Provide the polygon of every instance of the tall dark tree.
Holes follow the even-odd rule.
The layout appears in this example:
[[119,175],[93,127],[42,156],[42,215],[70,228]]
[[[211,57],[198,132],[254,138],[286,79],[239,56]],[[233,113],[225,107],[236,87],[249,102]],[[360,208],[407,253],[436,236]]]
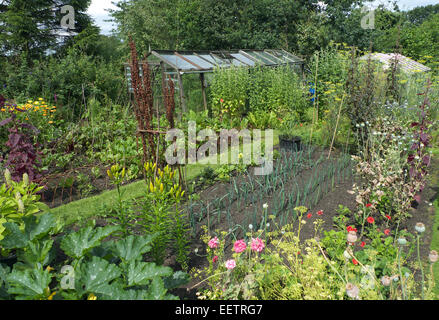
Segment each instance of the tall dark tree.
[[0,0],[0,56],[6,57],[23,56],[29,60],[43,55],[47,50],[52,49],[58,45],[64,40],[59,38],[62,28],[61,23],[63,16],[60,9],[67,4],[74,8],[75,22],[75,29],[69,34],[73,36],[75,32],[80,32],[90,24],[90,17],[85,13],[92,0]]
[[[302,48],[305,42],[312,41],[305,44],[306,50],[315,50],[328,41],[321,36],[328,33],[325,29],[335,21],[341,25],[345,16],[358,4],[362,3],[367,0],[328,0],[327,12],[323,12],[319,9],[318,0],[196,0],[123,0],[117,2],[118,10],[112,11],[112,15],[118,26],[118,30],[123,37],[127,38],[128,34],[132,35],[140,50],[145,51],[150,47],[157,49],[225,49],[248,48],[283,48],[303,52],[299,48],[299,42]],[[303,35],[299,33],[309,30],[310,34]],[[316,30],[318,33],[317,42],[314,36]]]

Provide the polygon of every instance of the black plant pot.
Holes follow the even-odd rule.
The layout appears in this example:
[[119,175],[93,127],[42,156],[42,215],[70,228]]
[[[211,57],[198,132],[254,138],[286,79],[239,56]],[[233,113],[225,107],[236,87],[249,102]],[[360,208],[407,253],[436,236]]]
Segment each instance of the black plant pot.
[[281,149],[294,152],[299,151],[302,149],[301,138],[299,137],[280,137],[279,140],[279,145]]

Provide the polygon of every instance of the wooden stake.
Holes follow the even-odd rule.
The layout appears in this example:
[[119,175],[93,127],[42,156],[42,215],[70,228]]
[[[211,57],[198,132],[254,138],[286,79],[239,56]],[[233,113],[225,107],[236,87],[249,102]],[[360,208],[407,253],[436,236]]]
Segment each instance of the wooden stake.
[[329,151],[328,158],[326,159],[329,159],[331,155],[332,150],[336,135],[338,127],[338,125],[340,117],[343,104],[345,96],[345,94],[343,94],[340,105],[336,122],[336,124],[332,140],[331,145]]

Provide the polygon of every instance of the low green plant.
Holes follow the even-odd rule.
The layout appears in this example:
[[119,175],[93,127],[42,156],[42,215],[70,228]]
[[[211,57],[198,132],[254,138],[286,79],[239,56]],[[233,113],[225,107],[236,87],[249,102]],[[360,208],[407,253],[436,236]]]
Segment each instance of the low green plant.
[[154,163],[146,163],[144,166],[148,183],[148,189],[144,198],[139,201],[141,208],[139,223],[143,228],[146,234],[158,234],[152,244],[151,254],[154,260],[157,264],[162,264],[167,254],[167,249],[173,249],[176,256],[176,260],[185,271],[188,268],[189,224],[180,206],[180,203],[185,193],[179,184],[175,181],[176,175],[176,171],[167,166],[162,170]]
[[141,300],[178,299],[167,291],[188,282],[188,275],[182,272],[175,272],[169,267],[159,266],[154,263],[143,261],[143,255],[147,254],[151,248],[151,243],[155,236],[130,236],[117,240],[105,241],[103,240],[120,230],[118,226],[109,226],[101,228],[86,227],[77,232],[65,235],[60,242],[60,248],[68,258],[60,264],[56,263],[54,240],[50,237],[58,232],[54,218],[51,214],[44,214],[38,218],[31,216],[25,218],[25,229],[21,231],[16,223],[6,223],[6,234],[0,245],[7,249],[16,251],[18,262],[11,267],[0,264],[0,296],[5,299],[30,300],[94,300],[98,299],[109,300]]
[[[47,205],[39,201],[41,196],[37,194],[44,188],[39,186],[35,183],[31,183],[27,174],[24,174],[22,181],[18,182],[12,180],[8,169],[6,169],[4,174],[6,183],[2,184],[0,187],[0,219],[2,223],[9,222],[14,222],[18,224],[22,230],[24,226],[23,218],[31,216],[48,209]],[[2,237],[2,233],[0,232],[0,240]],[[0,231],[5,230],[1,227]]]

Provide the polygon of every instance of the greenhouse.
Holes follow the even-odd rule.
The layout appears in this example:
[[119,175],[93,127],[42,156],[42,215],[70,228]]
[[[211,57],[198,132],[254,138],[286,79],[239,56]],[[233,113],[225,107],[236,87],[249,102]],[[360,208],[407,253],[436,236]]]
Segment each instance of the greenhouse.
[[[182,109],[186,109],[186,99],[182,76],[185,74],[199,74],[204,106],[207,108],[206,94],[205,90],[208,84],[206,80],[205,73],[212,73],[216,68],[245,67],[251,68],[260,66],[265,67],[292,66],[298,73],[303,74],[305,70],[305,61],[293,54],[284,50],[264,49],[266,50],[243,50],[221,51],[182,51],[160,50],[153,50],[148,53],[146,57],[148,63],[152,69],[152,74],[162,73],[166,78],[170,76],[174,82],[179,93]],[[125,67],[125,71],[128,83],[128,91],[132,93],[130,65],[126,62]]]

